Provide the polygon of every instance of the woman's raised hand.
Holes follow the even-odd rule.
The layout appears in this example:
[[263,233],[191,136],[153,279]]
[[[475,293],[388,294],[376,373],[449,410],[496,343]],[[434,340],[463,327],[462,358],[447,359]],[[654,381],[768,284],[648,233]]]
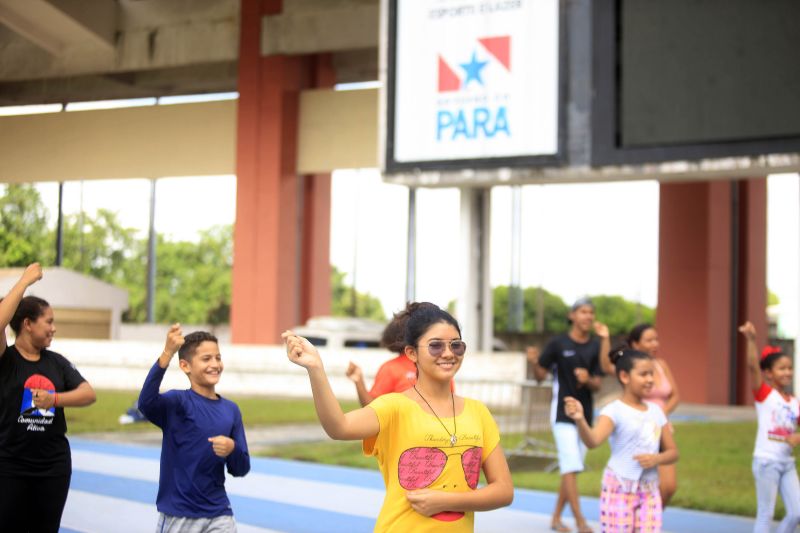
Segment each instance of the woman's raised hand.
[[352,382],[357,383],[363,381],[363,373],[361,368],[357,365],[351,361],[350,361],[346,370],[345,374]]
[[739,327],[739,332],[743,334],[747,339],[755,342],[756,336],[756,331],[755,327],[752,322],[747,321]]
[[31,264],[26,267],[21,277],[21,279],[26,286],[30,286],[39,280],[42,279],[43,275],[42,269],[39,263],[37,262]]
[[289,329],[281,334],[281,336],[286,345],[288,359],[298,365],[307,369],[318,368],[322,368],[322,362],[318,350],[305,338],[297,335]]

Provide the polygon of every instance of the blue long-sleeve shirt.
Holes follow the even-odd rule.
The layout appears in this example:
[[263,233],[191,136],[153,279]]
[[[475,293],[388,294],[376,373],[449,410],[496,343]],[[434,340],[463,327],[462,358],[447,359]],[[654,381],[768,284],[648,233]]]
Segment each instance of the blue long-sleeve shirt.
[[[166,370],[156,363],[150,370],[140,393],[138,406],[141,412],[163,431],[157,506],[158,511],[171,516],[194,518],[209,518],[233,514],[224,486],[226,466],[229,473],[234,476],[244,476],[250,469],[250,460],[240,410],[235,403],[220,396],[215,401],[190,390],[172,390],[159,395],[159,388]],[[224,459],[216,455],[208,438],[219,435],[229,436],[235,443],[234,451]]]

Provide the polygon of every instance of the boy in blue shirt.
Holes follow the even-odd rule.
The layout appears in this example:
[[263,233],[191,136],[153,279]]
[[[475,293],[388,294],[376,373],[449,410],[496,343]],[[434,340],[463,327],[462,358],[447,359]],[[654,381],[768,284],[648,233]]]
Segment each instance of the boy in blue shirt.
[[[139,397],[139,409],[150,421],[161,428],[163,433],[157,506],[159,513],[158,532],[236,532],[236,527],[230,503],[224,487],[225,469],[233,476],[244,476],[250,470],[250,460],[240,411],[235,403],[216,394],[215,387],[219,381],[223,367],[217,339],[210,333],[199,331],[183,336],[179,324],[174,324],[169,330],[164,350],[146,378]],[[188,390],[172,390],[159,395],[159,388],[170,361],[177,351],[179,355],[179,366],[189,379],[191,386]]]

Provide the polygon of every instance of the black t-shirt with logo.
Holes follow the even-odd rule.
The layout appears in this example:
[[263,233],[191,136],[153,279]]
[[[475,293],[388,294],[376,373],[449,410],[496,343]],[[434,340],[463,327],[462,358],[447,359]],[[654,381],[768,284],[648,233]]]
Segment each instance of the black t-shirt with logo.
[[575,423],[564,413],[564,397],[571,396],[580,401],[583,407],[587,422],[591,425],[593,417],[593,399],[591,390],[585,386],[579,388],[574,372],[576,368],[586,368],[591,376],[603,375],[599,363],[600,342],[596,337],[585,343],[577,343],[567,334],[562,334],[552,339],[545,347],[537,363],[542,367],[554,371],[553,400],[556,404],[556,422]]
[[32,362],[22,357],[14,345],[6,348],[0,360],[0,475],[19,476],[59,476],[71,473],[71,461],[69,445],[66,436],[66,424],[63,408],[38,409],[33,404],[32,389],[42,389],[59,393],[74,390],[85,380],[73,365],[60,354],[44,349],[38,361]]

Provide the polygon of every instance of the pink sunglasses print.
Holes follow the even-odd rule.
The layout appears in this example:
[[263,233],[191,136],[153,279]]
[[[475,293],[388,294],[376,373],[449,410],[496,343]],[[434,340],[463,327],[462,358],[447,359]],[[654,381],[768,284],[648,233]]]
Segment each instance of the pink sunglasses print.
[[[401,454],[398,464],[399,483],[405,490],[415,490],[429,487],[441,475],[450,456],[460,456],[462,469],[468,486],[472,489],[476,488],[479,480],[482,454],[482,448],[471,446],[456,446],[452,448],[422,447],[410,448]],[[431,516],[442,521],[454,521],[464,516],[464,512],[452,512],[448,511]]]
[[430,486],[442,473],[449,457],[456,455],[460,456],[465,479],[469,487],[473,489],[477,487],[480,473],[482,448],[471,446],[457,446],[452,448],[422,447],[411,448],[403,452],[399,459],[399,482],[402,487],[408,490],[415,490]]

